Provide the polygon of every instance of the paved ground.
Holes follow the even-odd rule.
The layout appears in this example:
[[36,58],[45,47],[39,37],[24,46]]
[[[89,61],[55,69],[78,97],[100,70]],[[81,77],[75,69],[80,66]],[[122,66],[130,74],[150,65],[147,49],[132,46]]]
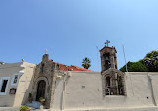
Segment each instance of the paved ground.
[[143,108],[116,108],[102,109],[94,109],[80,110],[64,110],[67,111],[158,111],[158,107],[145,107]]
[[[78,109],[80,110],[63,110],[66,111],[158,111],[158,107],[149,107],[147,108],[120,108],[106,109],[90,109],[84,110]],[[19,107],[0,107],[0,111],[19,111]],[[35,109],[37,110],[32,109],[31,111],[56,111],[58,110],[54,110],[44,109],[45,110]]]
[[19,109],[19,107],[14,108],[10,107],[0,107],[0,111],[18,111]]
[[[0,107],[0,111],[19,111],[20,107]],[[37,110],[33,109],[30,111],[42,111],[39,109],[35,109]]]

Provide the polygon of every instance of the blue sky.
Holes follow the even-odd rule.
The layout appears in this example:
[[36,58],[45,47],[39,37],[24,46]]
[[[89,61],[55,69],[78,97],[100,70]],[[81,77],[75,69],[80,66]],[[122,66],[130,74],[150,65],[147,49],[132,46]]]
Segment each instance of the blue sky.
[[[111,40],[110,46],[115,46],[118,52],[117,54],[118,64],[119,69],[125,64],[123,54],[122,45],[124,45],[126,54],[127,61],[137,61],[144,58],[145,54],[153,50],[158,50],[158,1],[156,0],[0,0],[0,35],[1,47],[0,60],[7,63],[20,62],[22,58],[27,62],[38,64],[41,60],[44,53],[45,49],[48,49],[49,58],[57,62],[68,65],[72,65],[81,66],[82,59],[87,56],[92,61],[92,65],[90,70],[98,71],[97,53],[96,46],[100,49],[105,46],[104,42],[107,40]],[[100,62],[100,55],[99,60]]]

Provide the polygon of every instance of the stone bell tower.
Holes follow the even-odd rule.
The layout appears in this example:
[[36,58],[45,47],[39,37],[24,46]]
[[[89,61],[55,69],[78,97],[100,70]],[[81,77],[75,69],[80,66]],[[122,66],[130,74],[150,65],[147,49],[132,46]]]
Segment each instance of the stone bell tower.
[[102,71],[101,72],[102,78],[103,90],[103,94],[104,96],[109,95],[124,95],[126,94],[125,90],[124,79],[124,74],[120,71],[117,69],[117,59],[116,54],[117,52],[114,46],[110,47],[109,48],[108,43],[109,43],[111,42],[107,40],[105,43],[105,47],[104,47],[100,50],[101,62]]
[[102,73],[104,71],[105,71],[110,68],[117,69],[117,59],[116,55],[117,51],[116,51],[115,47],[111,46],[113,47],[109,47],[108,44],[109,43],[111,42],[107,40],[105,43],[105,47],[100,50],[101,62]]

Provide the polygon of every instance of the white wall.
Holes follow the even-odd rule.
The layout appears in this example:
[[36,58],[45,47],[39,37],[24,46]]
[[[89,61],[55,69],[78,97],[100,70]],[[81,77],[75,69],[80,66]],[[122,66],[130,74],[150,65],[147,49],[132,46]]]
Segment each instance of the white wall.
[[[25,80],[25,77],[28,76],[28,80],[30,80],[32,77],[33,73],[33,69],[29,67],[33,67],[36,65],[29,63],[24,62],[20,62],[18,63],[9,63],[1,65],[0,66],[0,78],[7,77],[9,77],[10,78],[8,82],[9,83],[8,86],[6,95],[0,95],[0,106],[10,106],[8,107],[15,106],[20,106],[25,98],[24,97],[26,90],[24,87],[26,87],[28,89],[29,84],[30,86],[30,82],[29,82],[26,84],[22,84],[22,81]],[[13,75],[16,74],[20,75],[19,76],[19,79],[18,84],[13,86],[11,83],[13,79]],[[17,89],[16,92],[16,94],[9,94],[11,88],[13,88]],[[20,73],[23,72],[25,73]],[[26,67],[23,67],[24,66]]]
[[0,78],[7,77],[9,77],[10,78],[8,82],[8,88],[5,90],[7,90],[6,95],[0,95],[0,106],[13,106],[15,95],[9,94],[10,89],[12,88],[16,88],[18,86],[11,86],[11,82],[13,78],[13,74],[15,73],[19,73],[19,70],[20,72],[23,68],[19,66],[23,63],[21,62],[18,63],[5,64],[1,65],[0,66]]
[[25,68],[23,70],[24,73],[22,74],[19,80],[18,86],[17,87],[17,91],[15,97],[14,103],[13,106],[20,106],[22,104],[26,104],[28,97],[29,93],[31,93],[32,89],[33,79],[34,69],[35,65],[30,63],[24,62],[23,61],[23,65]]
[[151,76],[151,83],[153,90],[153,96],[155,100],[155,104],[158,105],[158,73],[148,73],[149,76]]
[[[122,107],[142,107],[155,106],[155,103],[158,104],[158,73],[148,73],[140,72],[126,73],[125,76],[125,80],[126,86],[127,96],[120,96],[110,95],[103,97],[102,86],[102,81],[101,76],[99,72],[79,72],[71,71],[71,77],[70,77],[66,80],[65,91],[64,88],[64,76],[62,80],[58,80],[57,82],[54,101],[54,109],[60,109],[58,108],[69,109],[87,109],[91,107],[96,108],[103,108]],[[151,83],[149,77],[149,76],[153,76],[152,77]],[[85,87],[85,88],[82,87],[86,86]],[[155,97],[155,102],[154,100]]]

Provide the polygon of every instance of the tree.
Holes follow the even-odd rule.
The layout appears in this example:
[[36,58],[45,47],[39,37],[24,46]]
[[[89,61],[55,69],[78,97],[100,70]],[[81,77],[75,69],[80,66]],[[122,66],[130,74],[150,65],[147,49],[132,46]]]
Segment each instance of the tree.
[[87,69],[91,66],[91,62],[89,58],[85,57],[83,60],[82,65],[85,69]]
[[[140,62],[128,62],[127,64],[127,68],[129,72],[148,72],[148,71],[147,67]],[[124,65],[120,70],[120,71],[125,72],[126,72],[126,65]]]
[[154,51],[147,53],[144,59],[139,61],[140,62],[146,66],[148,68],[149,72],[158,72],[158,51]]

